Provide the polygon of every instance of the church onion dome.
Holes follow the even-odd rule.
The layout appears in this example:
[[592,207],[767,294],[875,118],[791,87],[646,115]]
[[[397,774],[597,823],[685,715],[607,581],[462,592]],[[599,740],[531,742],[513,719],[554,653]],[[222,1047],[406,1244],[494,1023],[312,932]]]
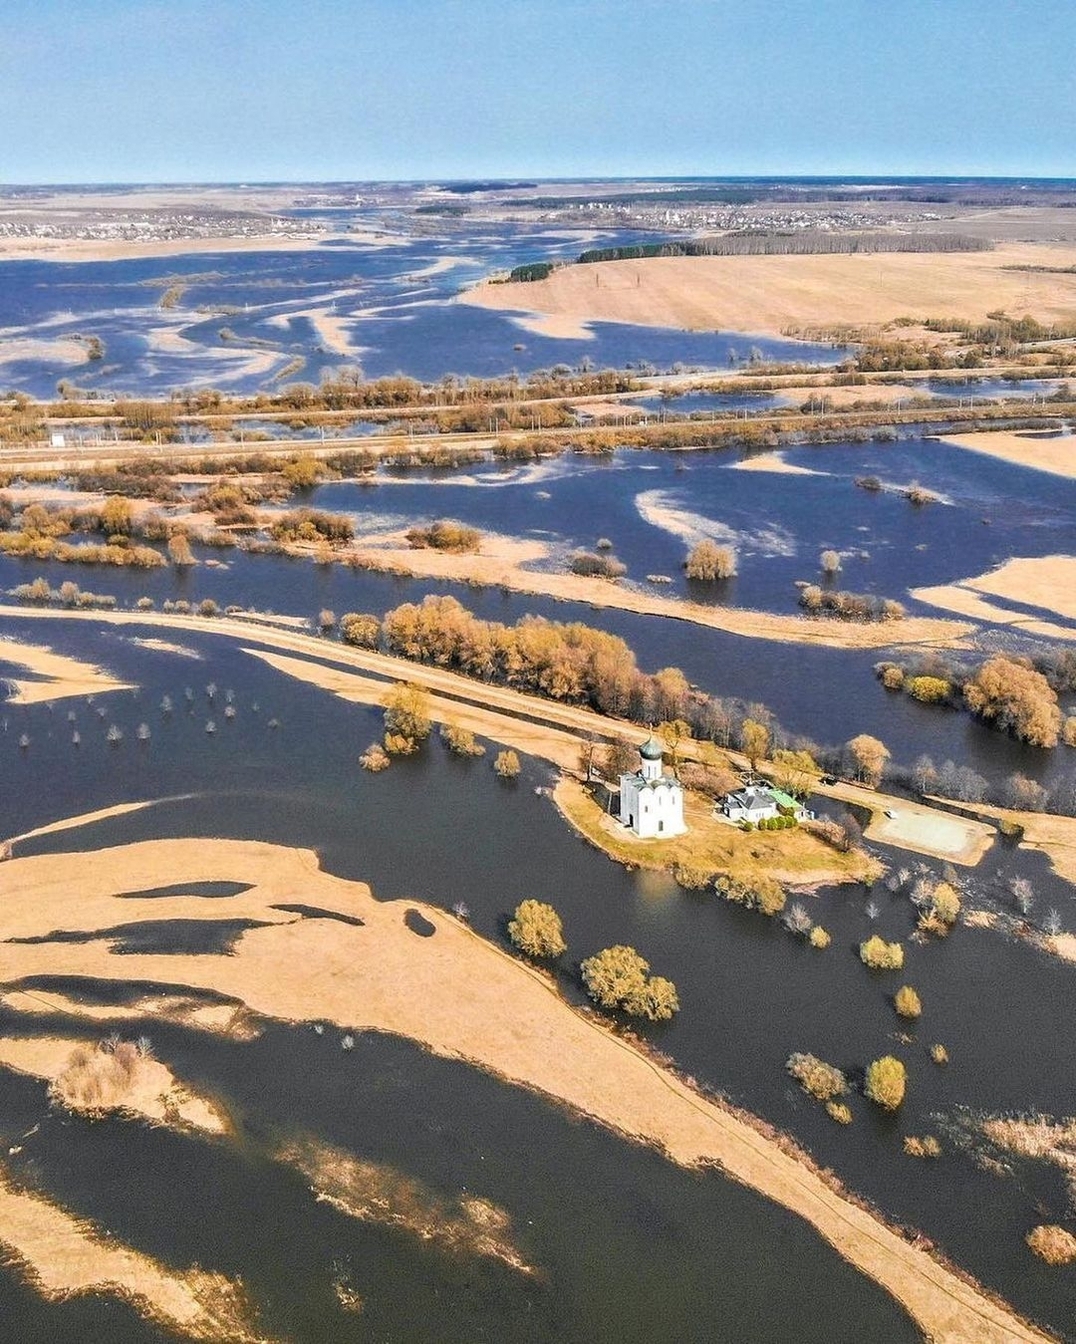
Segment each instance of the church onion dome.
[[659,761],[663,759],[664,750],[662,745],[651,735],[647,740],[639,749],[640,756],[645,760],[654,761]]

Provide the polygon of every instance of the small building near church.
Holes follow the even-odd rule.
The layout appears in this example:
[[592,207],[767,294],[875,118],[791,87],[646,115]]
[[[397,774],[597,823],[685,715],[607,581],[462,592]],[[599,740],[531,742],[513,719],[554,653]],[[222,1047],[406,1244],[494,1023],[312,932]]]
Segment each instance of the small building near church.
[[765,785],[749,785],[741,790],[725,795],[720,805],[721,813],[734,822],[748,822],[754,825],[781,815],[791,816],[798,821],[811,819],[814,815],[792,796],[773,786]]
[[642,839],[669,838],[685,834],[688,828],[684,821],[684,795],[682,786],[678,780],[664,771],[662,745],[651,736],[639,749],[641,764],[638,771],[620,775],[620,821]]

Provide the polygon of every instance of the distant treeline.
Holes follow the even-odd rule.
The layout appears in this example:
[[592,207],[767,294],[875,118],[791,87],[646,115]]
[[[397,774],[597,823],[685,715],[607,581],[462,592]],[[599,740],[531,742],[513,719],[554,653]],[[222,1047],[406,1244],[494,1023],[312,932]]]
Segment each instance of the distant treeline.
[[989,348],[990,352],[1000,354],[1014,351],[1017,347],[1039,341],[1063,339],[1070,339],[1076,335],[1076,322],[1043,324],[1031,316],[1012,317],[1000,310],[988,313],[985,321],[979,322],[958,318],[927,318],[924,322],[925,328],[938,332],[956,332],[969,341]]
[[510,282],[532,282],[546,279],[551,273],[554,267],[552,262],[536,262],[521,265],[512,269],[508,277]]
[[630,260],[666,256],[769,255],[796,255],[901,252],[929,253],[940,252],[970,252],[992,250],[993,244],[987,240],[956,233],[916,233],[898,234],[879,231],[852,233],[807,230],[793,233],[735,233],[709,238],[680,240],[592,249],[583,252],[577,259],[582,264],[604,261]]
[[[992,241],[956,233],[833,232],[818,230],[805,230],[787,233],[761,232],[738,232],[707,238],[672,239],[661,242],[613,246],[586,250],[576,259],[579,264],[667,257],[766,255],[819,255],[823,254],[975,252],[993,250]],[[554,263],[543,260],[514,267],[508,278],[510,282],[529,282],[546,279],[554,269]]]

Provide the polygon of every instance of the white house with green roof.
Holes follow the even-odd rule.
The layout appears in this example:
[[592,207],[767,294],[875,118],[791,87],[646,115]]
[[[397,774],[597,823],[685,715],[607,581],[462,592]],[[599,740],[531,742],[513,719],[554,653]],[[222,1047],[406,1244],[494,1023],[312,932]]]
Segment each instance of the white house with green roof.
[[792,816],[799,820],[807,819],[812,816],[795,798],[772,785],[749,785],[741,790],[726,794],[720,805],[722,813],[731,820],[737,822],[746,821],[756,825],[761,821],[769,820],[782,814]]
[[684,821],[684,796],[682,786],[674,776],[665,773],[663,762],[663,747],[652,735],[639,749],[641,764],[638,771],[620,775],[620,821],[642,839],[669,838],[686,833],[687,827]]

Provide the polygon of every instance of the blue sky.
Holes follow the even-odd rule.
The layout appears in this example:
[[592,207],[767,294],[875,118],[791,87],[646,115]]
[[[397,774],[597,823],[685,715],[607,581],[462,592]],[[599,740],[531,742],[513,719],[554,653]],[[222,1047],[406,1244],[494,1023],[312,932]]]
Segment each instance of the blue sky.
[[944,173],[1076,176],[1076,2],[1070,0],[583,0],[4,0],[0,66],[0,182],[321,180],[449,177],[813,173]]

